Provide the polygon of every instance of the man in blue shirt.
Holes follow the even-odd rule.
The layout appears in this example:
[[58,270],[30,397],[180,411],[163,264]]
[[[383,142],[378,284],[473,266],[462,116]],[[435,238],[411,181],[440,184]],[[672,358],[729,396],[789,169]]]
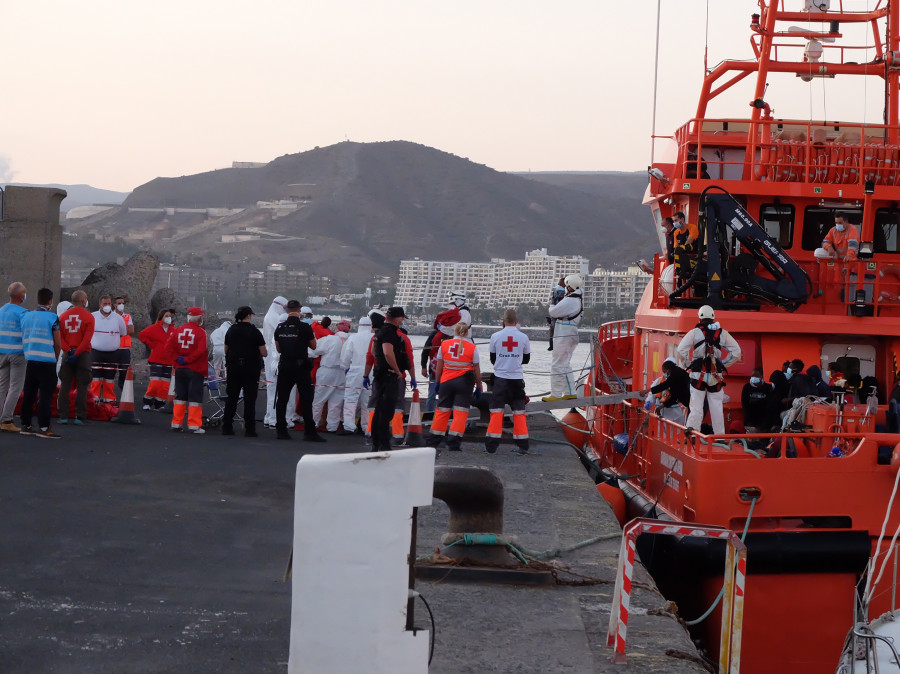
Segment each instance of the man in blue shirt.
[[21,282],[14,282],[8,287],[9,302],[0,308],[0,431],[17,433],[21,430],[13,421],[14,414],[24,382],[26,365],[23,350],[21,321],[27,310],[23,305],[26,298],[26,288]]
[[[22,321],[23,348],[26,364],[23,401],[20,416],[23,423],[20,435],[32,435],[47,439],[60,439],[59,435],[53,432],[50,428],[52,398],[56,390],[57,375],[56,366],[61,347],[58,316],[52,311],[53,295],[51,289],[41,288],[38,292],[37,298],[38,308],[25,314]],[[38,429],[33,428],[32,423],[34,403],[36,398],[38,402]]]

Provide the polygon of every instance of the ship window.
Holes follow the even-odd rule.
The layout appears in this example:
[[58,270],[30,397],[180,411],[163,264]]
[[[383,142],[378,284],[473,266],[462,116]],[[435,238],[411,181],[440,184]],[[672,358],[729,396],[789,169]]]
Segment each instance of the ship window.
[[795,209],[792,205],[770,204],[765,204],[761,207],[759,222],[769,236],[776,240],[782,248],[787,249],[792,246]]
[[802,249],[812,251],[821,247],[825,236],[834,225],[834,216],[839,211],[847,214],[851,223],[858,225],[861,220],[861,210],[848,208],[833,208],[817,206],[812,206],[805,209],[802,233]]
[[894,208],[883,208],[876,211],[875,224],[873,235],[874,239],[874,253],[900,253],[900,209]]

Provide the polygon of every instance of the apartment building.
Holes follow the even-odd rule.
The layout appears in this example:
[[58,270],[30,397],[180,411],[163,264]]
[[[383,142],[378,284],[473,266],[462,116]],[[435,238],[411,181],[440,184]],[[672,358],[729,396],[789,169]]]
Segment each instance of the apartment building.
[[600,268],[594,269],[586,279],[584,299],[586,306],[633,306],[638,304],[643,294],[645,288],[651,280],[651,276],[643,272],[637,266],[630,266],[624,271],[617,271]]
[[552,288],[560,277],[576,272],[587,277],[589,261],[581,256],[550,256],[545,248],[527,252],[524,260],[507,260],[497,257],[487,263],[477,262],[428,261],[417,258],[401,261],[395,304],[411,308],[421,308],[446,304],[447,293],[452,290],[465,293],[470,307],[488,308],[547,303]]
[[331,281],[329,277],[312,274],[305,270],[297,270],[289,269],[283,264],[269,264],[264,271],[249,271],[238,287],[238,291],[253,294],[283,294],[288,292],[299,293],[303,296],[312,295],[328,296],[331,292]]

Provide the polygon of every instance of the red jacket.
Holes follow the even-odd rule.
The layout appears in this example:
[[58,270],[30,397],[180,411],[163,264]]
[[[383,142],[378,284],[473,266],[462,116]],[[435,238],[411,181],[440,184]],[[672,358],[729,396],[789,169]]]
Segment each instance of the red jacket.
[[91,351],[91,341],[94,331],[95,320],[93,315],[82,307],[72,307],[66,311],[59,317],[61,350],[67,352],[72,349],[76,349],[76,355]]
[[150,354],[148,358],[148,362],[157,364],[168,365],[173,365],[174,360],[168,352],[166,347],[169,334],[174,327],[169,326],[169,331],[164,330],[164,322],[160,321],[149,326],[140,332],[138,336],[141,342],[145,344],[150,350]]
[[[166,349],[172,360],[176,369],[187,368],[206,376],[209,372],[207,337],[205,330],[195,323],[187,323],[177,328],[170,330],[167,340]],[[184,357],[185,364],[180,366],[177,362],[178,357]]]

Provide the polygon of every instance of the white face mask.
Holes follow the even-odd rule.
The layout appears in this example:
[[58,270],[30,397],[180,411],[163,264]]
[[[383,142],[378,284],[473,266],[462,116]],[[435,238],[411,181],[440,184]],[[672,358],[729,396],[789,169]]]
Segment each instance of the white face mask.
[[111,305],[105,305],[101,307],[101,311],[106,314],[109,314],[112,310],[112,309]]
[[116,306],[117,311],[122,312],[124,311],[125,305],[121,303]]
[[171,316],[167,316],[163,318],[163,323],[167,325],[169,325],[172,323],[172,319],[173,320]]
[[22,304],[24,304],[26,302],[27,298],[27,293],[24,293],[23,296],[22,300]]
[[838,232],[843,232],[845,229],[845,225],[841,224],[836,224],[835,227]]

